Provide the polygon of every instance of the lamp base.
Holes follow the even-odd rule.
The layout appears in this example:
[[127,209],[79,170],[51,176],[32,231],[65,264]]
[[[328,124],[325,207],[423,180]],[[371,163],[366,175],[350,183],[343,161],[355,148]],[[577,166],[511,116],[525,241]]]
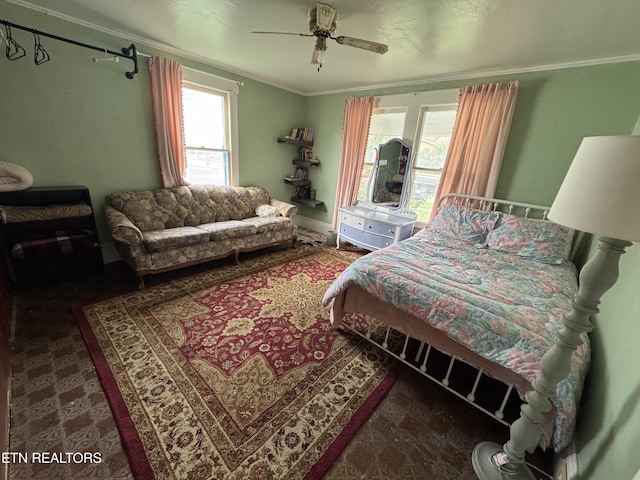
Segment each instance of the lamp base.
[[503,480],[507,479],[522,480],[536,480],[535,476],[525,464],[516,465],[514,469],[512,464],[500,465],[494,458],[497,454],[502,454],[503,450],[502,446],[493,442],[481,442],[474,448],[472,456],[472,464],[477,477],[481,480]]

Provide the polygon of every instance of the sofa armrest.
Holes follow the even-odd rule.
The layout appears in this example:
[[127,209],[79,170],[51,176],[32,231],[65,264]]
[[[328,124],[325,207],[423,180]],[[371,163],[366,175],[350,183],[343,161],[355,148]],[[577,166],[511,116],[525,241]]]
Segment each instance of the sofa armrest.
[[140,245],[143,241],[143,235],[139,228],[124,214],[118,210],[108,205],[105,208],[105,213],[108,227],[113,238],[117,241],[132,245]]
[[293,216],[297,214],[297,206],[292,204],[275,199],[271,198],[270,201],[270,205],[277,207],[281,215],[286,217],[293,218]]

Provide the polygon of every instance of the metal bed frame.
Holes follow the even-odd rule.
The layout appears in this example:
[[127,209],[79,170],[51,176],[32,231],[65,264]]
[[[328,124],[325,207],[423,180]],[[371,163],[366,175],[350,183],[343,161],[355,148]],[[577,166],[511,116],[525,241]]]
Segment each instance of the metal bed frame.
[[[349,287],[352,291],[342,292],[335,300],[331,308],[331,322],[336,327],[341,326],[363,338],[484,413],[505,425],[509,425],[518,418],[525,393],[532,389],[530,383],[502,366],[495,365],[447,337],[433,327],[426,326],[410,315],[380,301],[369,295],[359,287]],[[531,204],[459,194],[448,194],[441,198],[438,206],[447,203],[488,211],[492,210],[527,218],[547,219],[549,207]],[[554,425],[555,408],[545,417],[545,427],[551,432]],[[359,322],[344,321],[346,313],[366,316]],[[411,323],[421,323],[420,332],[411,331]],[[571,256],[573,260],[577,243],[575,238]],[[362,329],[363,321],[369,326]]]

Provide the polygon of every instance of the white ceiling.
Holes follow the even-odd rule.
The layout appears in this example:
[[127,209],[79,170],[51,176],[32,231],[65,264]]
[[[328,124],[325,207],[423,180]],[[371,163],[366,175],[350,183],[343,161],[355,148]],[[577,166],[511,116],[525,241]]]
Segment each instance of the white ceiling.
[[146,44],[305,95],[375,86],[422,83],[444,79],[469,78],[483,75],[625,60],[640,59],[640,0],[325,0],[339,11],[336,35],[351,36],[388,44],[389,52],[381,55],[329,41],[325,63],[319,72],[310,62],[315,39],[310,37],[251,34],[255,30],[307,33],[307,13],[316,2],[305,0],[40,0],[8,0],[12,3],[34,8],[120,36],[134,42],[142,53]]

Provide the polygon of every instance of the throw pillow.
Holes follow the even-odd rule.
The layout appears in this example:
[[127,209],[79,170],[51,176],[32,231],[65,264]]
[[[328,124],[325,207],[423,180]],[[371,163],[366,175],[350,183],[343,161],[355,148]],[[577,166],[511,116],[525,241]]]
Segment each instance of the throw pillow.
[[274,206],[266,204],[261,204],[256,209],[256,215],[260,217],[275,217],[280,215],[279,209]]
[[568,259],[571,249],[574,234],[574,230],[547,220],[541,220],[519,217],[511,215],[503,214],[497,227],[489,233],[486,243],[488,248],[528,258],[550,264],[559,264]]
[[461,240],[468,243],[482,245],[485,241],[488,233],[495,225],[499,217],[499,213],[492,211],[483,211],[459,206],[452,204],[444,204],[438,210],[437,214],[430,223],[426,225],[425,230],[447,237]]

